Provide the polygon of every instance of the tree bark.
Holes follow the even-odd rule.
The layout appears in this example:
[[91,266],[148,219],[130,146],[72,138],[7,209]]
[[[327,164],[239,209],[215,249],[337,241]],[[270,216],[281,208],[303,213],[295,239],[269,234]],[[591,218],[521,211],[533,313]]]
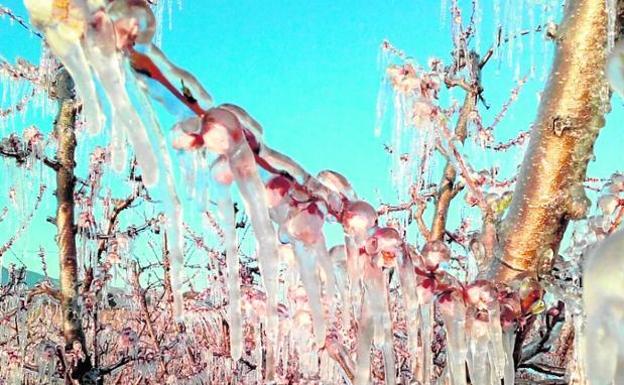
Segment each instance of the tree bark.
[[63,70],[56,77],[53,91],[59,103],[59,109],[54,128],[58,144],[57,159],[59,166],[56,172],[57,191],[56,189],[57,207],[56,223],[57,229],[57,243],[59,251],[61,308],[62,308],[62,327],[66,350],[72,350],[75,344],[79,343],[83,358],[73,370],[65,375],[75,378],[79,378],[81,383],[85,373],[92,369],[87,351],[85,337],[81,323],[81,313],[79,305],[77,249],[76,248],[76,229],[74,217],[75,165],[75,152],[76,144],[75,127],[77,111],[76,104],[74,97],[73,82],[67,71]]
[[608,91],[604,71],[606,63],[608,18],[604,0],[571,0],[567,2],[563,21],[556,34],[556,52],[553,66],[543,95],[537,118],[531,132],[531,136],[509,211],[498,232],[500,243],[489,274],[493,279],[508,282],[524,271],[534,275],[542,263],[541,256],[548,256],[550,248],[557,256],[558,249],[569,220],[585,217],[590,202],[585,195],[583,185],[588,163],[593,155],[593,146],[599,131],[604,125],[604,116],[608,109]]

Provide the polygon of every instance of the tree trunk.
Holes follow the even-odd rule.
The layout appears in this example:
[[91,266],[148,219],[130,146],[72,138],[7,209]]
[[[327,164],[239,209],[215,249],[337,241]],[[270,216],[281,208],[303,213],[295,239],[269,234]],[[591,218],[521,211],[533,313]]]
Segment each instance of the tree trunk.
[[556,51],[554,63],[542,99],[537,119],[531,131],[531,136],[509,211],[499,230],[499,247],[489,273],[491,277],[501,281],[509,281],[522,272],[534,274],[549,255],[549,248],[556,254],[569,220],[583,218],[591,204],[585,195],[583,185],[588,163],[593,155],[593,146],[600,128],[604,126],[604,115],[608,109],[608,89],[604,73],[607,51],[607,29],[608,21],[605,0],[568,0],[563,21],[556,34]]
[[57,243],[59,251],[61,304],[63,319],[62,327],[66,350],[73,350],[75,343],[80,343],[80,349],[84,357],[72,371],[71,377],[82,379],[83,375],[90,370],[91,366],[87,352],[85,337],[81,323],[81,315],[79,304],[77,251],[76,246],[76,228],[74,218],[74,194],[76,177],[74,176],[76,139],[74,132],[77,112],[74,97],[73,82],[67,71],[63,70],[55,78],[54,91],[59,103],[59,109],[54,128],[58,143],[57,156],[59,167],[56,173],[57,191],[56,189],[57,205],[56,225],[57,229]]

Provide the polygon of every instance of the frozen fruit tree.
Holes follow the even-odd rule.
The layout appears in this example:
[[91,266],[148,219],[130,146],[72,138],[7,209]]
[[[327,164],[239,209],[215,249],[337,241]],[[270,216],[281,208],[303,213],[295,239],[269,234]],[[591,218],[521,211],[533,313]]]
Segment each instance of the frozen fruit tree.
[[[479,41],[480,1],[440,1],[452,27],[449,56],[420,66],[388,41],[382,42],[383,78],[378,110],[381,122],[389,115],[394,122],[392,143],[387,146],[399,200],[374,206],[359,198],[346,177],[329,169],[314,175],[263,140],[263,128],[242,106],[215,103],[199,79],[173,62],[157,45],[158,16],[166,4],[142,0],[24,0],[30,21],[0,5],[0,14],[43,41],[40,64],[0,59],[0,83],[10,103],[0,109],[0,125],[29,108],[56,115],[52,128],[1,126],[2,187],[8,189],[10,206],[0,208],[0,226],[10,222],[9,235],[0,246],[0,263],[46,209],[55,232],[59,260],[43,247],[39,252],[44,277],[34,284],[26,279],[30,266],[9,265],[7,279],[0,279],[0,384],[251,384],[262,383],[472,385],[546,384],[607,385],[624,383],[624,233],[619,231],[624,214],[624,174],[600,180],[586,175],[595,142],[611,108],[612,91],[624,94],[624,45],[617,42],[624,30],[624,2],[615,0],[493,1],[496,15],[504,14],[491,45],[482,51]],[[493,133],[528,80],[521,78],[489,125],[483,112],[489,109],[482,73],[526,38],[533,42],[537,37],[553,45],[555,53],[533,125],[507,141],[497,142]],[[519,171],[512,175],[473,163],[468,146],[473,141],[480,151],[503,157],[511,149],[524,150]],[[176,176],[181,171],[203,205],[201,223],[184,213]],[[329,246],[327,227],[339,226],[344,243]],[[161,106],[177,121],[173,127],[165,127],[154,107]],[[528,29],[508,22],[527,9],[531,17]],[[15,189],[10,179],[17,174],[28,179],[27,188]],[[470,213],[452,226],[460,207]],[[48,273],[48,263],[58,264],[58,276]],[[54,190],[55,206],[46,201],[48,189]],[[78,156],[77,147],[88,148],[89,156]],[[461,101],[440,96],[451,90]],[[386,99],[393,101],[393,111],[385,112]],[[111,188],[111,179],[124,182]],[[173,160],[169,148],[181,155]]]

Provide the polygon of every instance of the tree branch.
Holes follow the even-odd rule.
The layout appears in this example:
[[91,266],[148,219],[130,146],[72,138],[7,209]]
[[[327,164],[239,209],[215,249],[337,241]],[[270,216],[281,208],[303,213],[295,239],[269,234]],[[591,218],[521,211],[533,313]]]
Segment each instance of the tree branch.
[[[436,197],[436,204],[429,239],[430,241],[439,240],[443,240],[445,232],[448,213],[451,201],[457,193],[454,187],[457,175],[457,171],[451,161],[447,161]],[[480,86],[479,87],[480,70],[478,66],[479,60],[478,55],[473,52],[469,56],[475,71],[472,80],[473,84],[462,88],[467,90],[462,108],[461,108],[454,133],[455,137],[463,144],[468,134],[468,124],[470,120],[470,115],[477,103]],[[449,83],[447,79],[447,86],[451,86],[454,84],[462,84],[466,81]]]

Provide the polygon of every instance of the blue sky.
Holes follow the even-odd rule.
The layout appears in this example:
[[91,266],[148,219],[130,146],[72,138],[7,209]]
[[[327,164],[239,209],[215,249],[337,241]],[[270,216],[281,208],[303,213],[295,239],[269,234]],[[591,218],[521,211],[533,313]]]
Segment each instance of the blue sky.
[[[381,138],[374,137],[375,109],[382,71],[379,65],[379,45],[386,38],[424,66],[432,55],[448,62],[451,46],[449,17],[442,18],[440,9],[445,0],[349,1],[218,1],[182,0],[181,9],[174,0],[171,20],[165,10],[162,47],[173,61],[196,75],[218,103],[229,102],[244,106],[264,127],[266,140],[270,146],[289,155],[313,172],[329,168],[345,174],[360,195],[376,203],[378,195],[391,202],[395,195],[390,185],[388,156],[383,150],[383,144],[388,142],[390,127],[385,127]],[[501,140],[515,136],[517,132],[527,129],[536,115],[537,93],[544,86],[541,74],[550,62],[550,47],[544,50],[543,37],[537,34],[532,55],[528,38],[514,48],[511,67],[505,56],[487,67],[484,73],[485,96],[493,108],[484,114],[488,123],[507,98],[517,74],[529,74],[531,63],[535,64],[537,74],[526,86],[496,133]],[[621,99],[614,98],[614,111],[597,144],[598,159],[589,167],[592,175],[605,176],[614,171],[621,160],[618,154],[623,142],[617,122],[621,120]],[[0,55],[12,62],[19,55],[36,62],[40,51],[39,41],[5,19],[0,19]],[[44,222],[46,216],[54,214],[53,201],[36,216],[28,235],[13,248],[17,255],[38,271],[33,249],[41,243],[52,251],[54,229]],[[481,0],[482,14],[481,52],[491,44],[497,19],[494,0]],[[498,164],[511,171],[521,159],[521,153],[512,153],[503,158],[484,156],[477,152],[469,156],[478,163]],[[503,19],[510,4],[543,4],[549,1],[501,1],[499,5]],[[529,27],[529,7],[519,8],[516,25]],[[7,180],[0,174],[0,208],[6,205]],[[25,17],[26,11],[18,0],[0,1]],[[17,221],[0,222],[0,234],[10,234]],[[43,124],[50,123],[28,113],[22,122]],[[19,122],[0,130],[3,137],[14,129],[20,131],[23,123]],[[0,172],[11,176],[10,167],[1,167]],[[460,98],[462,93],[456,92],[444,98]],[[6,235],[0,235],[0,242],[4,242]],[[534,17],[539,20],[539,8]]]

